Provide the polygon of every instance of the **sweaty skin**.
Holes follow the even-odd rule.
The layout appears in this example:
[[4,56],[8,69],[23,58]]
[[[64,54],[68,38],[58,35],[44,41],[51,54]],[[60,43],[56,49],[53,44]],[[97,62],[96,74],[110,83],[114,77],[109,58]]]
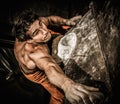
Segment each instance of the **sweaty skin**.
[[98,88],[91,87],[87,86],[77,83],[70,79],[65,75],[60,67],[53,58],[50,54],[49,47],[48,49],[47,43],[51,38],[51,34],[47,26],[52,25],[74,25],[74,22],[67,20],[69,19],[64,19],[60,17],[56,16],[50,16],[48,17],[44,17],[38,18],[41,20],[37,20],[32,23],[29,28],[27,32],[27,34],[32,38],[25,41],[20,41],[16,38],[15,44],[14,47],[14,51],[17,61],[18,61],[21,68],[21,70],[25,76],[25,77],[34,82],[42,85],[51,95],[50,104],[63,104],[64,95],[71,104],[92,104],[92,101],[93,103],[95,99],[100,99],[102,95]]

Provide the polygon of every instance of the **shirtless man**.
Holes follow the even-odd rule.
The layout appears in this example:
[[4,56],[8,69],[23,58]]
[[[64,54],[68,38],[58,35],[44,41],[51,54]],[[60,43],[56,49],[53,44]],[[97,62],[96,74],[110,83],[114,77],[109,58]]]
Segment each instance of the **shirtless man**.
[[92,104],[96,99],[100,99],[102,95],[98,88],[95,88],[76,83],[65,75],[61,68],[56,62],[50,54],[50,52],[47,44],[48,42],[51,38],[51,34],[48,28],[48,27],[53,26],[60,26],[67,25],[71,26],[75,24],[75,22],[71,19],[65,19],[61,17],[57,16],[40,17],[36,14],[31,11],[27,10],[23,12],[20,15],[15,18],[14,23],[13,29],[13,33],[16,37],[15,45],[14,46],[14,50],[15,56],[20,66],[21,70],[25,76],[25,77],[29,79],[29,80],[42,85],[51,95],[50,104],[63,104],[64,95],[71,104]]

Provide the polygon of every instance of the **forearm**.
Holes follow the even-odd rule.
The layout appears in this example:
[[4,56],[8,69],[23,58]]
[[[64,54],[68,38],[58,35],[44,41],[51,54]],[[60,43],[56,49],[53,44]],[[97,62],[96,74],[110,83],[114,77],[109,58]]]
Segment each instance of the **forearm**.
[[49,16],[47,17],[40,17],[40,20],[47,26],[60,26],[67,25],[71,26],[74,25],[74,22],[70,21],[69,19],[63,18],[59,16]]
[[[39,70],[43,70],[45,73],[47,77],[51,84],[52,84],[64,90],[65,93],[66,86],[67,85],[68,85],[73,82],[73,81],[66,76],[60,67],[53,58],[49,55],[45,55],[45,56],[41,58],[40,56],[39,58],[40,54],[38,57],[34,57],[34,61],[39,69]],[[33,57],[31,54],[31,59]],[[67,84],[64,83],[68,82],[67,83]],[[64,84],[65,86],[63,86]]]
[[75,83],[65,75],[60,67],[53,64],[54,65],[51,64],[48,69],[48,70],[45,71],[46,74],[50,82],[56,86],[60,88],[64,91],[65,91],[67,86],[65,85],[68,85],[72,83]]
[[63,18],[59,16],[51,16],[47,17],[49,21],[49,24],[52,25],[60,26],[61,25],[65,25],[65,24],[68,19]]

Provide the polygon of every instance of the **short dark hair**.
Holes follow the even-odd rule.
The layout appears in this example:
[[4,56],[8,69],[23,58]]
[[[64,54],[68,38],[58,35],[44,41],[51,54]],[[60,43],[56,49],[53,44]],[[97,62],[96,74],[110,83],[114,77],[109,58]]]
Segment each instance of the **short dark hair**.
[[16,18],[13,19],[13,23],[12,34],[17,38],[18,38],[19,41],[24,41],[31,38],[28,36],[30,35],[26,34],[26,33],[29,27],[35,20],[39,19],[39,15],[36,13],[31,9],[26,9],[28,10],[25,10],[18,15],[14,17]]

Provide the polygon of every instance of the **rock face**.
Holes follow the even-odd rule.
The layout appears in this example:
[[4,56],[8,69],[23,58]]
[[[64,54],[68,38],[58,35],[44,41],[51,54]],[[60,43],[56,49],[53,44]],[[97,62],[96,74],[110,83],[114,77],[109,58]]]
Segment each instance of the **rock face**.
[[[105,9],[104,9],[103,13],[95,13],[94,9],[90,9],[76,25],[64,35],[67,35],[61,39],[58,45],[58,55],[62,60],[65,66],[64,68],[65,74],[76,82],[97,87],[101,88],[100,89],[104,94],[106,98],[104,104],[107,103],[112,95],[112,84],[114,80],[114,76],[116,76],[116,71],[118,72],[116,68],[118,65],[116,64],[120,61],[117,59],[119,50],[119,39],[120,39],[118,31],[118,27],[117,27],[119,24],[116,25],[115,19],[118,19],[117,14],[114,14],[114,9],[112,8],[108,9],[109,5],[106,5]],[[65,104],[69,104],[66,100]]]

